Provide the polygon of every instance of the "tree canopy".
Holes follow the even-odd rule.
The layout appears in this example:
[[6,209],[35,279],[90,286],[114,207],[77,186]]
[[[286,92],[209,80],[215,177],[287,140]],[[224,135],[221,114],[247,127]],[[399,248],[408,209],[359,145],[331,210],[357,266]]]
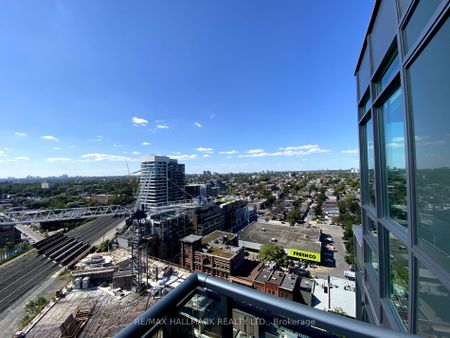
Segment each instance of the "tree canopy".
[[272,243],[268,243],[262,245],[258,254],[258,260],[265,263],[268,262],[273,261],[277,263],[279,265],[283,265],[287,257],[282,246]]

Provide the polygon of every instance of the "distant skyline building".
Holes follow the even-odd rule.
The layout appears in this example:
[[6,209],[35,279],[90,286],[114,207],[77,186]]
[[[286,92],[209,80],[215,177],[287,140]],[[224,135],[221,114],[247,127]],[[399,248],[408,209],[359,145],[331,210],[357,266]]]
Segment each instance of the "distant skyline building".
[[170,202],[180,201],[185,199],[185,164],[179,164],[177,160],[164,156],[156,156],[152,155],[141,159],[141,170],[139,186],[139,198],[138,196],[139,205],[144,205],[148,207],[155,206],[164,205]]
[[449,0],[376,0],[374,8],[355,73],[357,82],[362,208],[362,228],[354,226],[355,242],[357,300],[356,309],[358,319],[397,330],[428,337],[450,337],[450,312],[447,307],[450,297],[450,119],[449,111],[450,43]]

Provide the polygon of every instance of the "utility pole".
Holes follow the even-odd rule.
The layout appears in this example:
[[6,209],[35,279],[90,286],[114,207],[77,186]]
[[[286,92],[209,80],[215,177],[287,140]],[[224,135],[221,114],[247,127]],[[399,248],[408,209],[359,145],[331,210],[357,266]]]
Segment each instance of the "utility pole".
[[328,275],[328,310],[332,309],[331,308],[331,290],[330,275]]

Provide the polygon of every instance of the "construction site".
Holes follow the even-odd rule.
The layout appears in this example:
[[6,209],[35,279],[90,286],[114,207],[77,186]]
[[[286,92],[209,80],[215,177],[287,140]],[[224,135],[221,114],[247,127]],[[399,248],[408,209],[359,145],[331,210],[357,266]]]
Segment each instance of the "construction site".
[[[95,220],[67,233],[59,231],[34,243],[32,253],[0,268],[0,282],[6,286],[0,312],[25,307],[24,295],[31,294],[30,287],[37,292],[45,280],[51,280],[57,275],[68,274],[70,281],[64,288],[58,289],[55,295],[44,308],[29,316],[26,322],[22,321],[22,329],[15,334],[19,337],[88,337],[112,336],[162,297],[175,288],[189,276],[190,272],[179,266],[180,238],[192,233],[193,229],[190,218],[197,210],[213,204],[214,200],[198,202],[185,191],[184,166],[164,157],[151,157],[150,161],[143,160],[140,178],[140,189],[133,209],[116,206],[0,213],[0,222],[4,224],[36,224],[41,222],[96,218]],[[167,177],[154,174],[163,167],[162,173],[170,172]],[[17,272],[19,278],[14,283],[14,276],[9,275],[11,271]],[[153,189],[156,185],[160,191],[155,198]],[[165,200],[160,199],[160,195],[165,195]]]
[[71,272],[73,279],[71,283],[61,292],[57,298],[53,299],[29,325],[15,335],[19,337],[99,337],[113,336],[140,314],[181,283],[190,275],[188,271],[162,261],[149,258],[146,268],[149,277],[148,281],[144,275],[141,280],[149,283],[145,290],[133,288],[133,281],[131,271],[119,269],[131,265],[131,254],[130,250],[119,248],[107,253],[94,253],[89,255],[77,264],[77,269]]

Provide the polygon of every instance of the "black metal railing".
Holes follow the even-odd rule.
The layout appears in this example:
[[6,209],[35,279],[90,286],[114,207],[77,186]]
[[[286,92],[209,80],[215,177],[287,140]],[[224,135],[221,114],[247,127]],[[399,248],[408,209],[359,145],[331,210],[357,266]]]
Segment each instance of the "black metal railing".
[[279,335],[283,332],[297,333],[301,337],[415,337],[407,334],[372,325],[364,322],[312,308],[305,305],[267,294],[202,273],[197,272],[193,274],[181,284],[160,300],[118,333],[116,338],[135,337],[175,337],[179,336],[188,337],[202,336],[217,337],[231,337],[239,331],[246,333],[250,336],[263,336],[264,332]]

